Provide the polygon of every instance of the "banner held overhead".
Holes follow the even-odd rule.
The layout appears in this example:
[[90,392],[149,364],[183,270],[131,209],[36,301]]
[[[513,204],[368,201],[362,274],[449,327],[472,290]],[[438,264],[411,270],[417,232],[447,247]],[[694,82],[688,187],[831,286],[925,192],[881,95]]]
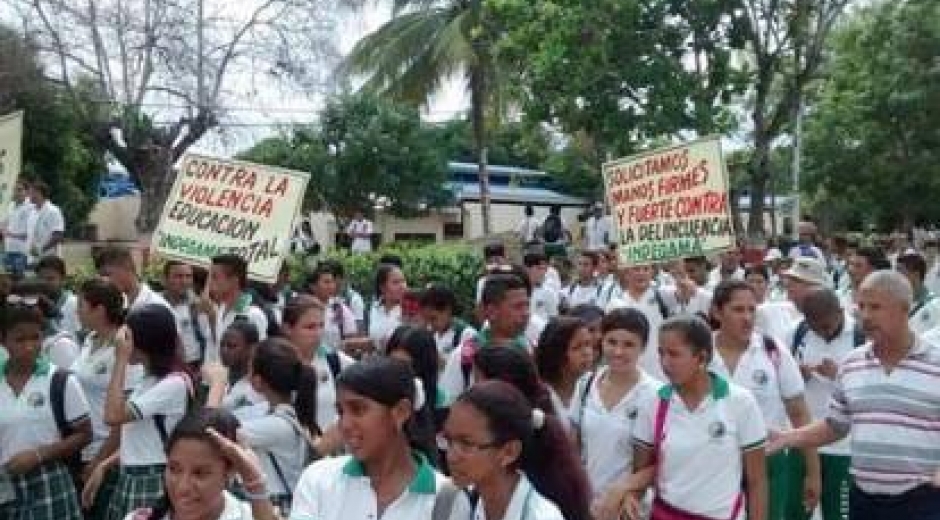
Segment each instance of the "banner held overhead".
[[736,243],[728,197],[728,181],[719,137],[711,137],[685,144],[665,148],[603,164],[603,172],[606,198],[610,206],[617,231],[620,256],[625,265],[641,265],[711,254],[731,249]]
[[264,282],[273,282],[287,253],[295,219],[300,211],[309,176],[305,173],[239,161],[187,154],[182,160],[179,172],[153,237],[153,249],[163,256],[206,266],[214,255],[232,253],[244,257],[249,265],[249,278]]

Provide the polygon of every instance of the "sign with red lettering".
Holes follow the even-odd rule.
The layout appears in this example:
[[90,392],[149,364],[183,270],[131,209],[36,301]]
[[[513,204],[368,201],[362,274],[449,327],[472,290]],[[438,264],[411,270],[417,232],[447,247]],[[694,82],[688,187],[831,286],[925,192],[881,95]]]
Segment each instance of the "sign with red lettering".
[[245,258],[249,266],[249,278],[264,282],[273,282],[287,253],[295,219],[300,211],[309,176],[305,173],[239,161],[187,154],[183,159],[175,182],[165,206],[158,226],[153,235],[153,250],[166,257],[208,267],[211,257],[232,252]]
[[714,253],[733,248],[735,240],[728,197],[728,181],[718,136],[681,145],[665,148],[608,163],[603,166],[605,190],[617,233],[621,258],[625,265],[643,265]]

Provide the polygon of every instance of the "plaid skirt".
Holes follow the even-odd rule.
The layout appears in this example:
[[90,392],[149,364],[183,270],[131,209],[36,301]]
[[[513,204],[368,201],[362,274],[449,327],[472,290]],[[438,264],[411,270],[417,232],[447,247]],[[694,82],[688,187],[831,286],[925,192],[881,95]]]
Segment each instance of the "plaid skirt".
[[153,465],[149,466],[122,466],[119,471],[115,488],[108,507],[107,520],[123,520],[128,514],[137,509],[153,507],[164,495],[164,465]]
[[7,520],[81,520],[82,516],[78,496],[68,469],[60,462],[51,462],[43,465],[26,474],[12,477],[11,481],[17,497],[13,502],[0,506],[0,519]]

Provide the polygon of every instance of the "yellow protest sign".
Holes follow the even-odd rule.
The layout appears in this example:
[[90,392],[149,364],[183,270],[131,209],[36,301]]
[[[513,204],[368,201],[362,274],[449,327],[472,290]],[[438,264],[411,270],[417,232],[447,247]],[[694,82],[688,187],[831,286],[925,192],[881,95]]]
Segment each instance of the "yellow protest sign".
[[731,248],[736,244],[728,196],[728,182],[719,137],[711,137],[702,140],[661,149],[603,164],[605,191],[617,232],[620,255],[625,265],[641,265],[715,253]]
[[17,181],[21,169],[22,157],[23,111],[19,111],[5,116],[0,116],[0,216],[5,219],[12,205],[13,189]]
[[295,219],[300,211],[309,176],[305,173],[239,161],[187,154],[182,160],[178,174],[153,237],[153,249],[160,255],[200,265],[208,265],[213,255],[233,253],[245,258],[249,265],[249,277],[262,282],[273,282],[287,253]]

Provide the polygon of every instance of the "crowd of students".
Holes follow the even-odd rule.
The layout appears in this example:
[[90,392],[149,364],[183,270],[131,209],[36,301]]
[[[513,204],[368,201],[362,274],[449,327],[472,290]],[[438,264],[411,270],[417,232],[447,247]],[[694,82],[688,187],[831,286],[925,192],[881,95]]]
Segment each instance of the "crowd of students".
[[65,263],[49,255],[35,265],[36,278],[0,287],[0,376],[0,518],[15,520],[293,519],[610,520],[616,518],[806,520],[819,508],[822,519],[940,518],[940,354],[931,331],[933,296],[925,289],[926,259],[912,250],[891,261],[876,249],[858,249],[846,258],[848,276],[839,280],[837,264],[819,248],[797,248],[791,257],[769,254],[764,264],[743,266],[737,252],[723,254],[710,273],[705,259],[693,258],[665,265],[618,267],[617,255],[608,250],[580,252],[571,273],[539,249],[526,251],[521,265],[510,265],[501,246],[489,246],[472,319],[463,320],[453,290],[439,283],[410,291],[399,259],[386,257],[376,268],[370,303],[346,283],[341,263],[323,260],[292,287],[288,271],[270,286],[249,283],[245,261],[231,254],[215,257],[206,273],[180,262],[166,262],[162,292],[141,281],[129,250],[108,249],[95,258],[99,276],[81,282],[74,295],[65,288]]

